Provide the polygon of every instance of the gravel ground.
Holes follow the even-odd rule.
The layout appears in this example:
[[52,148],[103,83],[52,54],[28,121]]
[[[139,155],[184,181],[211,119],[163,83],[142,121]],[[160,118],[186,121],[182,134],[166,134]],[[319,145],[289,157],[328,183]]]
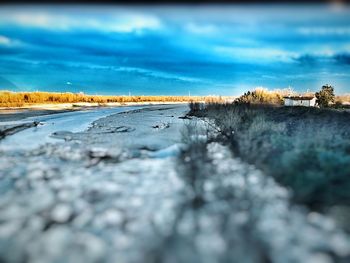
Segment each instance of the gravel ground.
[[23,151],[0,151],[0,262],[117,262],[142,262],[149,249],[153,248],[152,239],[157,243],[156,233],[168,225],[167,221],[173,216],[173,207],[182,184],[176,175],[174,167],[174,160],[178,147],[183,120],[179,118],[187,112],[186,106],[163,106],[112,115],[95,121],[87,131],[78,133],[57,132],[55,137],[64,138],[65,142],[45,145],[33,150]]
[[[187,148],[181,142],[185,123],[190,122],[183,118],[188,109],[183,105],[156,106],[124,113],[119,113],[97,120],[84,132],[57,131],[53,136],[64,140],[60,143],[44,145],[36,149],[16,151],[0,151],[0,262],[182,262],[303,262],[331,263],[350,256],[350,242],[348,236],[337,228],[333,221],[321,215],[290,205],[289,192],[254,168],[232,157],[228,149],[216,143],[209,143],[206,148],[209,161],[199,168],[211,174],[202,180],[204,204],[197,207],[188,206],[190,193],[186,180],[186,169],[181,169],[178,154]],[[206,140],[205,134],[195,134],[199,139]]]

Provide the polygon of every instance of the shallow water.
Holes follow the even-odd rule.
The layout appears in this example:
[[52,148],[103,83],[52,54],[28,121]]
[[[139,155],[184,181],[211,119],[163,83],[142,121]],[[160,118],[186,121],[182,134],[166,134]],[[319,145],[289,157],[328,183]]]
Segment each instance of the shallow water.
[[53,143],[58,142],[59,139],[51,137],[51,134],[58,131],[63,131],[78,132],[86,130],[93,121],[113,114],[133,110],[143,106],[131,106],[126,107],[102,108],[60,113],[55,114],[32,117],[27,118],[21,121],[11,122],[12,124],[15,123],[31,122],[36,121],[42,123],[36,127],[27,129],[7,137],[0,142],[0,150],[14,150],[33,149],[46,143]]

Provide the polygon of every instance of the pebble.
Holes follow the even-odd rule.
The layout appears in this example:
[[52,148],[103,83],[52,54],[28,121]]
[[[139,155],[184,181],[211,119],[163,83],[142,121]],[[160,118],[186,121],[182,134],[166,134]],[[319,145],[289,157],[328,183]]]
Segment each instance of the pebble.
[[106,211],[105,211],[103,215],[103,219],[106,224],[109,225],[118,225],[123,222],[123,217],[121,213],[119,211],[110,209]]
[[66,204],[57,204],[59,205],[55,206],[51,212],[51,219],[56,222],[61,223],[67,222],[69,218],[70,218],[72,214],[72,210],[70,206]]
[[315,253],[309,256],[309,258],[304,262],[313,263],[332,263],[334,262],[332,258],[328,255],[324,253]]

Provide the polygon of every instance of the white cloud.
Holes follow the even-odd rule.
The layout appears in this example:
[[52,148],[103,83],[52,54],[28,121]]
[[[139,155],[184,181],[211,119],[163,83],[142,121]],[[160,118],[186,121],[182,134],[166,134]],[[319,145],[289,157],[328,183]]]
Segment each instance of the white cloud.
[[146,29],[150,29],[154,30],[160,28],[161,24],[160,20],[155,17],[151,16],[131,15],[133,16],[124,17],[123,19],[112,21],[109,25],[107,22],[107,30],[119,32],[129,32]]
[[337,54],[348,53],[350,52],[350,46],[348,45],[340,46],[340,45],[337,47],[331,46],[319,47],[317,48],[304,50],[303,53],[307,54],[308,55],[320,58],[331,58],[337,55]]
[[[85,68],[93,70],[111,70],[116,72],[127,73],[133,73],[150,77],[163,79],[179,81],[186,82],[197,83],[205,81],[204,79],[194,78],[183,76],[176,74],[169,73],[162,71],[153,70],[144,68],[125,66],[127,67],[122,66],[118,67],[119,66],[109,66],[99,65],[87,63],[67,63],[68,66],[80,68]],[[68,82],[66,84],[70,85],[68,83]]]
[[311,55],[323,57],[331,57],[335,55],[336,53],[336,51],[330,48],[324,48],[313,52],[310,52]]
[[320,27],[301,27],[297,29],[297,32],[300,34],[309,36],[311,35],[322,36],[333,35],[346,36],[350,35],[350,28],[349,26],[337,27],[322,27],[318,26]]
[[8,38],[4,36],[0,35],[0,45],[10,45],[11,44],[11,40]]
[[240,47],[236,47],[218,46],[213,49],[217,54],[232,58],[239,60],[252,60],[256,62],[271,61],[279,61],[288,62],[293,61],[293,57],[297,57],[295,56],[299,55],[295,52],[278,49],[268,48],[254,48],[246,47],[248,48]]
[[[36,27],[40,27],[44,28],[47,27],[54,22],[56,22],[56,26],[60,28],[64,28],[64,27],[67,22],[63,17],[60,17],[56,16],[55,19],[44,13],[39,13],[31,14],[20,12],[19,13],[15,13],[11,15],[3,16],[3,18],[6,22],[6,20],[11,23],[15,23],[23,26]],[[55,21],[52,20],[57,20]]]
[[113,69],[117,71],[128,72],[133,72],[145,75],[152,77],[166,79],[171,79],[179,81],[188,82],[202,82],[202,80],[197,78],[192,78],[173,74],[160,71],[148,70],[148,69],[133,67],[118,67],[120,68],[115,68]]
[[22,45],[24,45],[24,43],[16,39],[12,39],[7,37],[3,35],[0,35],[0,45],[6,46],[8,47],[12,47]]
[[191,33],[201,35],[210,35],[215,33],[219,30],[218,29],[215,25],[209,24],[202,24],[192,23],[188,23],[185,27],[186,30]]
[[67,12],[63,14],[59,12],[57,13],[45,11],[38,12],[22,11],[15,11],[11,12],[4,12],[0,13],[1,19],[0,23],[7,23],[19,25],[25,27],[30,27],[41,28],[51,30],[58,30],[89,29],[107,32],[115,32],[128,33],[147,29],[154,30],[161,28],[161,22],[157,17],[149,15],[133,13],[128,13],[124,14],[120,13],[108,13],[105,15],[90,13],[81,13]]

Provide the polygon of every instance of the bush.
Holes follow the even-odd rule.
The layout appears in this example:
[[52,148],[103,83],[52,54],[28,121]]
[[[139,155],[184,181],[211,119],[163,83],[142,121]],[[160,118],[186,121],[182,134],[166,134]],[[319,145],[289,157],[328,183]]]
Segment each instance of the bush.
[[321,91],[317,92],[316,91],[315,97],[316,95],[316,103],[321,107],[329,107],[330,103],[334,103],[335,100],[334,89],[332,86],[327,84],[327,85],[322,86],[322,87]]
[[188,114],[192,115],[198,112],[203,109],[204,105],[203,103],[191,101],[189,104],[190,109],[190,113]]
[[259,104],[273,104],[282,105],[283,103],[283,97],[281,93],[277,91],[269,91],[266,89],[257,89],[251,92],[249,91],[235,100],[236,103],[240,103],[240,104],[244,103]]
[[214,121],[220,132],[221,140],[229,143],[234,153],[248,162],[254,164],[267,174],[273,176],[277,181],[293,190],[295,201],[305,204],[314,209],[324,209],[335,204],[341,204],[350,205],[350,165],[350,113],[306,107],[276,107],[259,105],[237,104],[225,105],[208,104],[197,116],[204,116]]

